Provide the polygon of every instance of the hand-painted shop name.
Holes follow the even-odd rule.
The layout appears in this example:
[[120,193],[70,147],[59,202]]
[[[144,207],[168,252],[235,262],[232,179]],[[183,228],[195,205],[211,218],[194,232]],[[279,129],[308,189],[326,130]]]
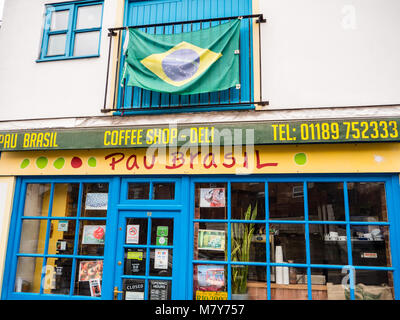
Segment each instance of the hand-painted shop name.
[[[37,133],[24,133],[22,139],[23,143],[22,144],[23,148],[55,148],[59,147],[57,143],[57,132],[41,132]],[[4,149],[14,149],[17,147],[18,137],[18,133],[12,133],[8,134],[0,134],[0,146]]]
[[[203,168],[208,169],[217,168],[221,166],[227,168],[238,167],[249,168],[250,159],[247,152],[244,152],[240,158],[235,156],[232,152],[224,153],[222,162],[219,161],[220,155],[212,152],[203,154],[199,151],[186,155],[182,152],[175,152],[171,153],[169,163],[164,163],[163,168],[170,170],[178,169],[186,165],[188,165],[190,169],[195,169],[199,163]],[[121,152],[117,152],[106,155],[105,160],[109,160],[109,165],[112,170],[119,169],[124,166],[127,170],[144,169],[150,170],[154,168],[157,162],[157,155],[147,156],[139,156],[135,154],[127,155]],[[274,167],[278,166],[278,162],[266,162],[261,159],[260,152],[255,149],[255,168],[260,169],[267,167]]]

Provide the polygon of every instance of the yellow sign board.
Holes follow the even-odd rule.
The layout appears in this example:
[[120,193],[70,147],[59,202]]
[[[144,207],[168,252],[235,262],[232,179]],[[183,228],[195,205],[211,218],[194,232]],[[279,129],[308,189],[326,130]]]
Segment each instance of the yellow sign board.
[[4,176],[21,175],[123,175],[138,174],[154,175],[177,174],[264,174],[287,173],[357,173],[400,172],[400,143],[381,143],[377,144],[347,144],[264,146],[239,146],[211,148],[159,148],[72,150],[4,152],[0,155],[0,175]]
[[197,289],[196,294],[196,300],[227,300],[227,292],[223,292],[205,291],[198,291]]

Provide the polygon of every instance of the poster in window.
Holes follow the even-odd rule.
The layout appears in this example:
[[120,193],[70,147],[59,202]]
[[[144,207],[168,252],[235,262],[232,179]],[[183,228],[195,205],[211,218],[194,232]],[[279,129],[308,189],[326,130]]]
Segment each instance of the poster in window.
[[157,249],[155,250],[154,269],[168,269],[168,254],[169,250],[167,249]]
[[106,226],[104,225],[85,225],[83,229],[82,244],[95,244],[99,245],[100,244],[104,244],[105,240],[105,232]]
[[215,207],[225,207],[225,188],[201,188],[200,191],[200,207],[206,208]]
[[223,291],[225,284],[225,271],[224,266],[214,265],[197,265],[197,273],[198,287],[200,291]]
[[220,230],[199,229],[198,232],[198,248],[201,250],[205,250],[224,251],[225,249],[225,231],[221,230]]
[[98,279],[100,280],[102,279],[103,269],[103,260],[94,260],[90,261],[81,261],[79,265],[79,274],[78,281],[82,282],[85,281],[89,281],[94,279]]
[[124,282],[125,300],[144,300],[144,281],[142,280],[137,280],[131,279],[133,280],[125,280]]
[[158,280],[151,280],[150,283],[150,300],[168,300],[169,282],[170,281]]
[[90,292],[92,297],[100,297],[101,295],[101,286],[100,279],[92,279],[89,281],[90,287]]
[[108,193],[88,193],[86,196],[85,209],[88,210],[107,210],[108,206]]
[[145,249],[139,248],[128,248],[127,250],[125,264],[125,274],[130,275],[144,275],[145,273],[145,268],[146,254]]
[[139,231],[140,225],[127,225],[126,229],[126,244],[138,244],[139,242]]

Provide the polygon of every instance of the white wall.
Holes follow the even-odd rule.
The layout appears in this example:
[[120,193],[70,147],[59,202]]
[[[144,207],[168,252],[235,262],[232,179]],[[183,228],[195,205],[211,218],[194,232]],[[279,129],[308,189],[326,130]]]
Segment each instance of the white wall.
[[270,108],[285,108],[390,104],[400,104],[400,61],[399,57],[400,47],[400,0],[259,0],[260,11],[268,21],[262,25],[263,98],[270,101]]
[[0,30],[0,120],[61,117],[74,116],[101,115],[100,110],[103,105],[108,47],[107,27],[115,27],[117,3],[123,3],[123,0],[104,1],[103,28],[101,42],[101,57],[97,58],[56,61],[37,63],[41,38],[45,8],[45,4],[64,1],[33,0],[7,0],[5,4],[2,28]]

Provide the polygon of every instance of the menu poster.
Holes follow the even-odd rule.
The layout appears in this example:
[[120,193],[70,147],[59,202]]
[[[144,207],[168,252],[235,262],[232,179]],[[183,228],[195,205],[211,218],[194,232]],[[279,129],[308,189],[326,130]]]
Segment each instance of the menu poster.
[[89,281],[93,279],[97,279],[101,280],[102,279],[103,269],[103,260],[93,260],[89,261],[81,261],[79,265],[79,274],[78,281]]
[[125,274],[132,275],[144,275],[145,273],[145,268],[146,254],[145,249],[140,248],[134,249],[129,248],[127,251],[125,263]]
[[85,208],[87,210],[107,210],[108,206],[108,193],[89,193],[86,195]]
[[150,300],[168,300],[169,292],[169,281],[157,280],[151,280],[150,283]]
[[199,229],[198,232],[198,248],[202,250],[204,250],[225,251],[225,231],[221,230],[219,230]]
[[124,282],[125,300],[144,300],[144,281],[142,280],[137,280],[131,279],[133,280],[125,280]]
[[201,188],[200,191],[200,207],[206,208],[213,207],[225,207],[225,188]]

